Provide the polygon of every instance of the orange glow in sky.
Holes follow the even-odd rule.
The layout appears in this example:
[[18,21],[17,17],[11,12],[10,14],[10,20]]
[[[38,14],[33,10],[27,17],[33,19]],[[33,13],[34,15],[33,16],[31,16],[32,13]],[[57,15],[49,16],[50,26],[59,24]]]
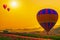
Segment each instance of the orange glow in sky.
[[[0,30],[3,29],[21,29],[28,28],[26,29],[30,28],[29,29],[35,28],[39,28],[40,27],[41,32],[43,29],[39,24],[37,20],[36,16],[39,10],[46,8],[50,8],[56,10],[58,12],[59,18],[56,24],[56,25],[60,25],[60,8],[59,10],[60,6],[60,0],[56,1],[58,0],[0,0]],[[7,4],[7,7],[11,9],[10,10],[9,13],[7,10],[3,9],[2,5],[4,4]],[[56,28],[56,26],[53,27]]]

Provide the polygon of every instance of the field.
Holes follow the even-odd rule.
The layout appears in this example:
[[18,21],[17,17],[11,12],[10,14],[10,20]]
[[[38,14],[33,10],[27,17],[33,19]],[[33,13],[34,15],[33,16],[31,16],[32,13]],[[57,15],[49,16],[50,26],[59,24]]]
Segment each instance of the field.
[[0,32],[0,40],[60,40],[60,36],[41,36],[37,34],[31,34],[27,33],[29,34],[25,33],[18,33],[20,34],[14,33],[16,34],[12,33],[14,34],[10,33],[3,33],[1,34]]

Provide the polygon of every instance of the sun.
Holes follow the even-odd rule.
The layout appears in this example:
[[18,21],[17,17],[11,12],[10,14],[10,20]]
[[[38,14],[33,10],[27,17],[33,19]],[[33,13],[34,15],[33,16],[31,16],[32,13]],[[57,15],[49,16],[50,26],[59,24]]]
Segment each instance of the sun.
[[17,2],[14,2],[14,1],[10,4],[14,7],[18,6],[17,5]]
[[10,7],[13,8],[17,8],[19,5],[20,4],[16,1],[11,1],[10,3]]

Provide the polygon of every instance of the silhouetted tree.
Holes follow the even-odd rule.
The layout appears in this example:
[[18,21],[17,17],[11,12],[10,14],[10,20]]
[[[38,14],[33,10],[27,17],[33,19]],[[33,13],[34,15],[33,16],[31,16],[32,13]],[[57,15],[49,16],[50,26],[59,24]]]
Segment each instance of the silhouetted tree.
[[3,30],[3,33],[9,33],[8,30]]

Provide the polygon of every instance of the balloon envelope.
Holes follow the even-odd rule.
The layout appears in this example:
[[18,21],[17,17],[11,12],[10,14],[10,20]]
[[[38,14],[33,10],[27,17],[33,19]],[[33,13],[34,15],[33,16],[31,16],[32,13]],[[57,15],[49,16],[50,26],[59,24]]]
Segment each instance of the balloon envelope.
[[5,4],[3,4],[3,8],[6,9],[7,7],[7,5]]
[[48,32],[49,32],[52,27],[56,24],[58,17],[58,15],[56,11],[52,9],[43,9],[39,11],[37,15],[37,19],[40,25]]
[[10,11],[10,8],[7,8],[7,11]]

